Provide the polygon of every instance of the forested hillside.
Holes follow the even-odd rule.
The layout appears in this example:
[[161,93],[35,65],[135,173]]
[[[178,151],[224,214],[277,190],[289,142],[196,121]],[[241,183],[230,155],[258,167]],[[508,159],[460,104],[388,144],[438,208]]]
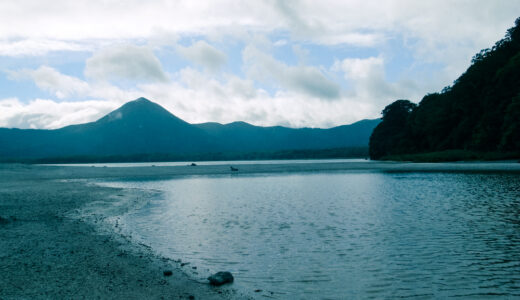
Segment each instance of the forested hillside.
[[491,48],[482,50],[473,57],[471,66],[457,79],[451,87],[446,87],[439,93],[428,94],[416,105],[407,100],[399,100],[387,106],[383,111],[382,121],[375,129],[370,139],[370,155],[373,160],[396,155],[424,153],[454,150],[459,150],[483,153],[520,153],[520,18],[517,18],[514,26],[507,31],[506,36]]

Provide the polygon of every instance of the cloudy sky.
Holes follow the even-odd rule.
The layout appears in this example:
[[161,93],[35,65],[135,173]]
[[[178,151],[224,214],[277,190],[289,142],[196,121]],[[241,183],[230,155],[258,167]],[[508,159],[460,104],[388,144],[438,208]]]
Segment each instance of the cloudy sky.
[[160,104],[182,119],[194,123],[213,121],[224,123],[241,120],[257,125],[281,125],[295,127],[328,127],[378,117],[383,107],[397,99],[409,99],[417,103],[426,93],[439,91],[453,82],[468,66],[473,55],[502,38],[520,14],[520,0],[451,0],[419,1],[415,0],[261,1],[158,1],[4,0],[0,5],[0,127],[39,128],[57,128],[71,124],[93,121],[128,101],[142,96]]

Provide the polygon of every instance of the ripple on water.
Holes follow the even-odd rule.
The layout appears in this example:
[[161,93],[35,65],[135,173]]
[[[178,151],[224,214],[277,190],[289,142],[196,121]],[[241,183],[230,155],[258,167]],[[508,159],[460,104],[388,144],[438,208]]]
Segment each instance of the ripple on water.
[[225,177],[193,177],[174,180],[110,183],[115,186],[157,189],[165,191],[163,199],[152,200],[145,208],[122,217],[120,225],[140,241],[150,245],[164,255],[190,262],[192,266],[198,266],[198,276],[203,279],[210,273],[227,269],[237,274],[234,286],[251,291],[258,289],[274,293],[268,296],[278,298],[309,298],[342,299],[346,297],[371,298],[446,298],[515,297],[520,295],[520,178],[516,175],[499,174],[413,173],[404,174],[352,173],[319,174]]

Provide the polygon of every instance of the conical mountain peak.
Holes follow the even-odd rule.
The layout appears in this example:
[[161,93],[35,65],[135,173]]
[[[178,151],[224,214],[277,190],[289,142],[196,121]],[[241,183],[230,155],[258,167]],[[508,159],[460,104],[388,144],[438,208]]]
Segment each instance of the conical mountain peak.
[[173,115],[167,110],[158,104],[142,97],[126,103],[99,120],[98,122],[112,122],[122,120],[126,122],[133,122],[140,123],[149,121],[154,123],[168,120],[177,123],[187,123]]

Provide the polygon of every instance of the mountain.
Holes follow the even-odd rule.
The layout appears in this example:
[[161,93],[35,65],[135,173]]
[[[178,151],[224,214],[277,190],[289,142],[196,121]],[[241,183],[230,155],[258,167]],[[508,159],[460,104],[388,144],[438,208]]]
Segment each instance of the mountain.
[[90,123],[69,126],[53,130],[17,129],[0,128],[0,160],[15,160],[86,156],[90,157],[121,156],[144,154],[198,154],[224,152],[250,152],[341,148],[348,147],[367,147],[370,133],[381,120],[365,120],[349,125],[340,126],[329,129],[318,129],[308,128],[296,129],[278,126],[270,127],[261,127],[242,122],[236,122],[224,125],[216,123],[190,124],[178,118],[159,105],[143,98],[129,102],[98,120]]
[[520,17],[515,22],[515,26],[508,30],[506,36],[490,49],[485,49],[475,55],[469,68],[449,87],[444,88],[442,92],[425,95],[418,106],[406,100],[399,100],[387,106],[383,111],[383,120],[375,129],[370,139],[370,157],[376,159],[393,156],[392,159],[408,154],[420,154],[424,157],[425,153],[440,152],[493,154],[497,157],[520,157]]
[[347,147],[366,147],[368,144],[368,138],[374,128],[381,120],[363,120],[353,124],[335,127],[330,129],[307,128],[295,129],[280,126],[266,127],[255,126],[244,122],[235,122],[224,125],[217,123],[211,123],[195,124],[194,126],[203,130],[210,135],[220,141],[226,141],[219,147],[224,151],[271,151],[293,149],[321,149]]
[[31,158],[90,155],[94,156],[176,152],[181,153],[195,151],[213,146],[212,138],[203,131],[176,117],[160,106],[144,98],[139,98],[126,104],[98,120],[90,123],[69,126],[54,130],[42,130],[0,129],[0,156],[4,158]]

